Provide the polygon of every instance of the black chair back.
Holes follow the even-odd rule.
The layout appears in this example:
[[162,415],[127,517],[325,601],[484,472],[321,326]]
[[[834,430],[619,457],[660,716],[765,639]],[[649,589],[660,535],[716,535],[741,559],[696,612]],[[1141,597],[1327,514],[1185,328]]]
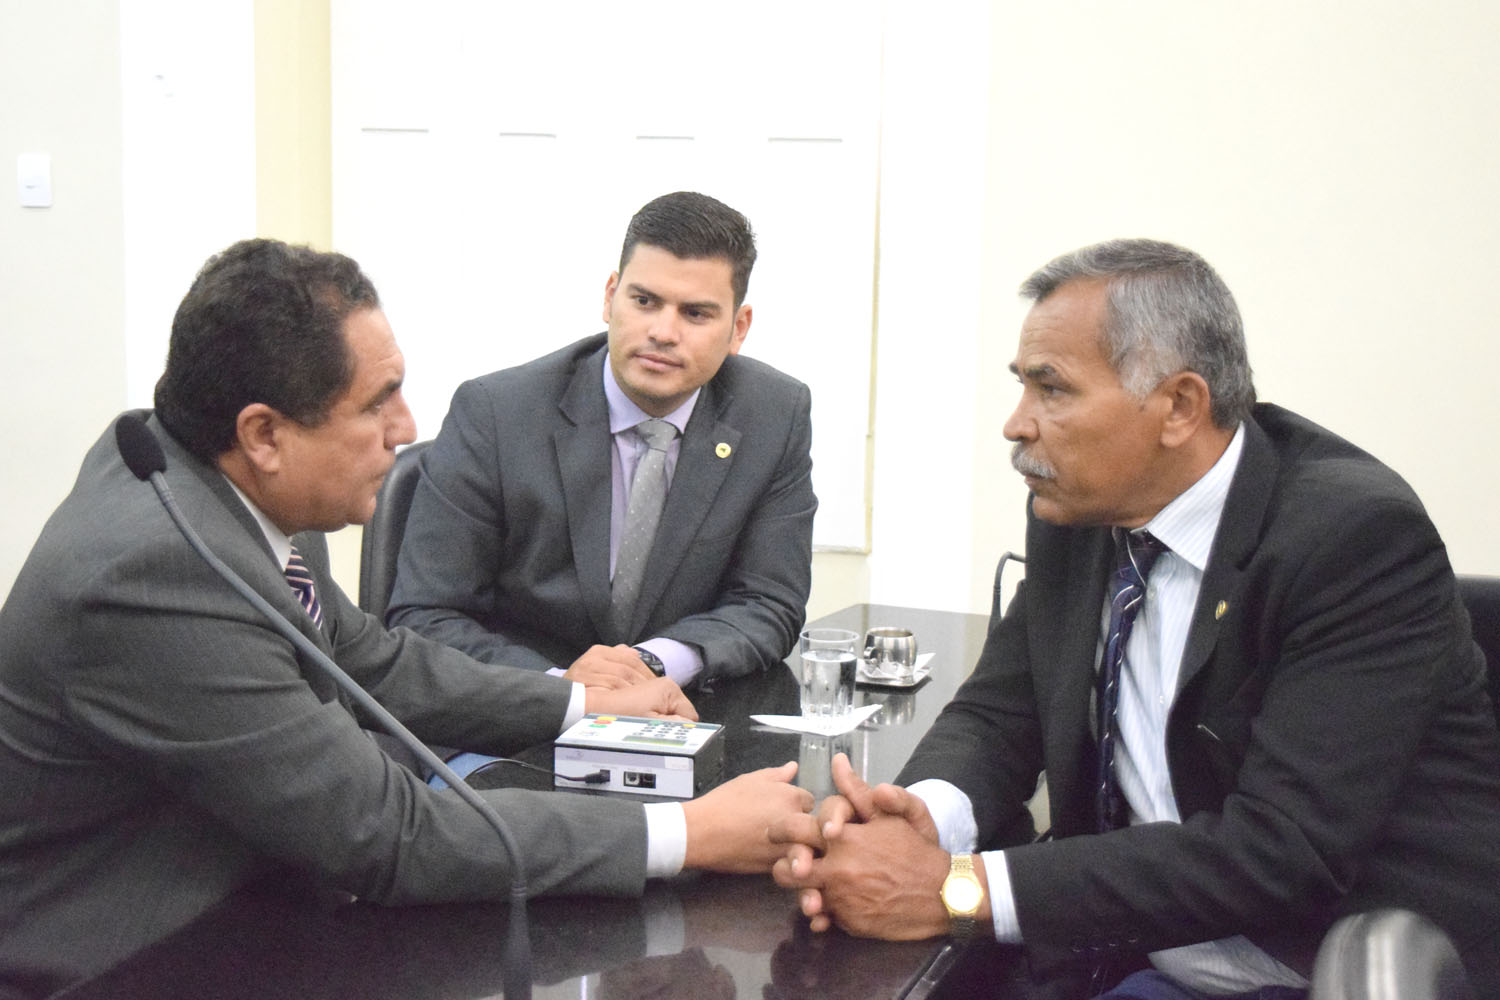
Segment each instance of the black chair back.
[[1473,638],[1485,655],[1488,668],[1488,690],[1500,721],[1500,576],[1458,575],[1459,593],[1470,615]]
[[414,443],[399,451],[394,464],[381,486],[374,515],[364,528],[361,549],[359,604],[362,609],[383,619],[394,583],[397,561],[407,518],[419,476],[419,458],[431,441]]
[[997,564],[992,591],[992,606],[989,627],[992,631],[998,624],[1004,611],[1005,605],[1003,598],[1003,579],[1006,566],[1008,562],[1015,562],[1024,566],[1025,558],[1012,552],[1006,551],[1000,558]]

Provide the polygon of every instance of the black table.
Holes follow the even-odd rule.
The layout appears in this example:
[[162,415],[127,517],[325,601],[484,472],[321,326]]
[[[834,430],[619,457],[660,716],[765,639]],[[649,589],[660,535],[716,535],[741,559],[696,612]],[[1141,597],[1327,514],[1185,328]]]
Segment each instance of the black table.
[[[958,954],[947,941],[887,942],[850,938],[837,930],[814,936],[797,912],[793,896],[766,877],[688,873],[651,884],[642,899],[556,898],[533,900],[529,906],[535,992],[537,998],[739,997],[753,999],[924,997]],[[132,997],[171,998],[358,997],[362,1000],[499,997],[506,905],[497,903],[385,908],[285,885],[260,884],[245,888],[187,927],[67,994],[70,1000]],[[798,783],[821,796],[830,790],[829,763],[833,753],[844,750],[869,782],[890,780],[977,659],[986,633],[987,616],[857,604],[813,623],[862,631],[884,624],[913,629],[922,650],[935,652],[931,674],[913,690],[858,687],[856,703],[883,702],[884,709],[855,732],[831,739],[775,731],[748,721],[751,714],[797,714],[799,691],[792,665],[744,678],[718,681],[692,697],[704,720],[726,725],[726,770],[731,774],[799,759]]]

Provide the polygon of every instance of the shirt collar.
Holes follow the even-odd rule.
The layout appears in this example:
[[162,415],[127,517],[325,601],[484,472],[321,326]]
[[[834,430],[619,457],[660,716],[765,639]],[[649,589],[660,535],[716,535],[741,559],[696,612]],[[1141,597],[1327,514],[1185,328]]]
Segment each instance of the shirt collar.
[[1143,527],[1199,571],[1204,571],[1236,468],[1243,450],[1245,430],[1242,423],[1219,459],[1210,470],[1187,490],[1174,499]]
[[292,545],[290,538],[286,535],[226,476],[225,479],[252,515],[261,529],[276,558],[278,566],[284,571],[291,557]]
[[[652,418],[627,396],[614,377],[611,365],[607,357],[603,369],[603,386],[609,413],[610,431],[613,436]],[[676,427],[680,435],[684,433],[701,391],[700,386],[683,404],[662,418]]]

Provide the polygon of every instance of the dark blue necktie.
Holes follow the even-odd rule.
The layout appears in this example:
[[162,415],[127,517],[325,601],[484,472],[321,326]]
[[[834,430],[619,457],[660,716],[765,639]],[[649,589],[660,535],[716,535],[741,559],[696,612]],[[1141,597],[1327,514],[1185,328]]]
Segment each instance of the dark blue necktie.
[[1117,714],[1119,689],[1126,648],[1134,622],[1146,596],[1146,581],[1157,558],[1166,550],[1166,546],[1148,533],[1131,533],[1115,528],[1117,566],[1110,579],[1110,617],[1105,649],[1097,679],[1096,699],[1099,764],[1096,798],[1097,829],[1101,833],[1123,827],[1126,822],[1125,805],[1114,767],[1114,754],[1118,731]]
[[316,626],[321,627],[323,622],[323,616],[311,573],[302,558],[297,548],[293,545],[290,558],[284,572],[287,580],[302,607],[311,618]]

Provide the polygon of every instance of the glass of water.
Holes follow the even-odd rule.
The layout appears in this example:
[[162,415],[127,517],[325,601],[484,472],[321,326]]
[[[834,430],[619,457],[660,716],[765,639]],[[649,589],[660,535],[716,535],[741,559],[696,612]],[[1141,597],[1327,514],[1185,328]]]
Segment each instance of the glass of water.
[[801,688],[801,712],[805,716],[838,717],[851,711],[861,636],[853,631],[834,628],[807,628],[802,631],[800,638],[800,651],[802,667]]

